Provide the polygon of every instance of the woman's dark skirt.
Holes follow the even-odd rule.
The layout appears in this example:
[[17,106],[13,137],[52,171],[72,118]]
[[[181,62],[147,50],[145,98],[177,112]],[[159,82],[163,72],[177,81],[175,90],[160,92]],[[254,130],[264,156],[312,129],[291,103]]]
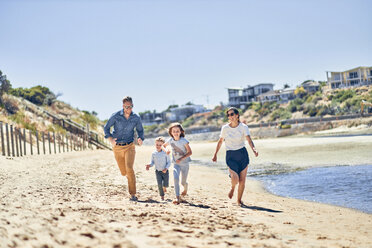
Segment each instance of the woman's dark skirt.
[[249,158],[248,153],[245,147],[242,148],[238,150],[228,150],[226,153],[226,163],[230,169],[237,173],[238,175],[238,177],[241,171],[242,171],[248,166],[249,162]]

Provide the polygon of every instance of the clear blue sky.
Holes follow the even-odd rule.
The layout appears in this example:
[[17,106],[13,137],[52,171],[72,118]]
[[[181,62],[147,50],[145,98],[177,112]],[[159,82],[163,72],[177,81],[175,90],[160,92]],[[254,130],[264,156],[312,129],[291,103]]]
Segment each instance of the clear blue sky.
[[372,0],[291,0],[221,1],[217,0],[183,1],[172,0],[166,1],[140,1],[48,0],[0,0],[0,68],[8,77],[14,87],[30,87],[39,84],[46,86],[56,93],[63,93],[60,99],[80,109],[98,112],[100,119],[106,119],[121,107],[121,99],[128,94],[134,98],[135,112],[155,109],[161,112],[171,104],[183,104],[189,101],[199,104],[215,105],[221,102],[227,102],[227,87],[252,85],[265,82],[275,83],[275,88],[281,88],[286,82],[293,87],[307,79],[326,80],[325,70],[340,71],[360,66],[372,66]]

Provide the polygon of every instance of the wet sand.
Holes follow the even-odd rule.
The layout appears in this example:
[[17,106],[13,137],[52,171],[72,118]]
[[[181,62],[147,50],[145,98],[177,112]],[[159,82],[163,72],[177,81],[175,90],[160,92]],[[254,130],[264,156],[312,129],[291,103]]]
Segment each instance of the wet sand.
[[[154,170],[146,171],[144,166],[149,160],[153,146],[137,147],[135,168],[137,178],[138,202],[130,202],[127,190],[126,179],[121,177],[111,151],[88,151],[10,159],[0,156],[0,247],[372,247],[372,215],[341,207],[274,196],[264,191],[258,182],[251,180],[247,181],[244,197],[245,207],[240,207],[235,204],[236,198],[228,199],[229,179],[225,173],[208,166],[191,165],[189,176],[189,192],[185,202],[178,206],[171,203],[174,197],[173,187],[169,188],[165,201],[161,201],[158,194]],[[335,137],[316,138],[305,137],[256,140],[255,143],[260,153],[259,158],[253,158],[250,150],[251,166],[270,166],[278,164],[306,167],[345,164],[372,164],[372,136]],[[201,161],[210,161],[216,144],[211,142],[199,143],[190,143],[193,150],[193,159]],[[218,157],[221,164],[224,160],[223,146]],[[173,186],[172,176],[169,184]]]

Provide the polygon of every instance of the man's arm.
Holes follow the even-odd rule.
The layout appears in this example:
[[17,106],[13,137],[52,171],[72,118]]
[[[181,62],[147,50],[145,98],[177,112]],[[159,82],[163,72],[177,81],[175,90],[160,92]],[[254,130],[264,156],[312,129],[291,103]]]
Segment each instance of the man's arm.
[[112,137],[112,135],[110,131],[110,129],[114,124],[114,119],[112,115],[106,123],[104,127],[104,131],[105,137],[106,139],[110,137]]
[[141,118],[138,116],[139,119],[136,126],[136,130],[139,138],[138,139],[138,144],[141,145],[142,145],[142,141],[144,140],[144,127],[143,129]]

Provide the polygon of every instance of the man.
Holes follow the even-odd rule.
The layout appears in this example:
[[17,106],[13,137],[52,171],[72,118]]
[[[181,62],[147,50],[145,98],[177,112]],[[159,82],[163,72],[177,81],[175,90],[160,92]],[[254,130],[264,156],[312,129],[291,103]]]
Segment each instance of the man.
[[[130,200],[134,201],[138,200],[136,196],[136,181],[133,168],[135,156],[134,133],[134,129],[136,129],[138,136],[137,143],[141,146],[144,139],[144,131],[140,117],[136,114],[132,112],[133,106],[133,102],[131,97],[127,96],[123,100],[123,109],[113,114],[104,127],[105,136],[112,144],[114,155],[122,175],[127,177],[128,182],[129,194],[131,195]],[[110,128],[114,127],[112,134]]]

